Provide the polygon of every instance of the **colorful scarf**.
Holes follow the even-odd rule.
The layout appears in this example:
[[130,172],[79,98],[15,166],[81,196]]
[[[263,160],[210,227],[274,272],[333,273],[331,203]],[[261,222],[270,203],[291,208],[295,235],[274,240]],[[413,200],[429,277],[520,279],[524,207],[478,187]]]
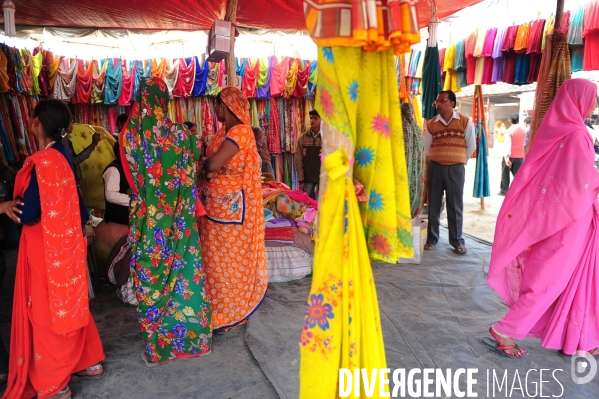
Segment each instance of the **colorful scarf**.
[[130,240],[132,244],[132,266],[138,305],[138,312],[141,334],[146,344],[144,358],[149,362],[162,364],[174,359],[205,355],[211,350],[211,312],[204,287],[205,275],[200,247],[196,213],[198,194],[196,186],[197,164],[200,158],[200,141],[182,126],[173,124],[165,115],[168,95],[165,83],[159,79],[149,78],[140,82],[140,92],[132,109],[128,126],[121,138],[122,150],[121,159],[126,160],[124,167],[129,183],[134,193],[131,203]]

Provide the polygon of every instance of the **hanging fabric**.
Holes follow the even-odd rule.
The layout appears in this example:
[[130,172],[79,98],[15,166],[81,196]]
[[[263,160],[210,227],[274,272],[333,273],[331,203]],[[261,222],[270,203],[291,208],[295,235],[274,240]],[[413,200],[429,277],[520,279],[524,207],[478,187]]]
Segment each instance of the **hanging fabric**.
[[430,47],[427,45],[424,61],[424,67],[422,80],[423,90],[422,96],[423,106],[423,118],[427,119],[431,119],[437,115],[436,108],[432,105],[442,88],[441,81],[441,74],[439,60],[439,53],[437,47]]
[[257,81],[260,73],[260,65],[259,60],[255,60],[253,65],[250,60],[244,60],[244,65],[242,78],[242,92],[249,98],[256,98]]
[[76,79],[78,68],[78,62],[72,62],[68,59],[64,58],[60,64],[59,70],[58,70],[53,92],[53,98],[66,101],[70,100],[75,93],[77,79]]
[[173,89],[176,83],[178,76],[179,69],[180,59],[174,60],[168,60],[164,81],[166,83],[169,95],[169,98],[173,99]]
[[159,59],[153,59],[151,63],[151,77],[155,77],[160,79],[164,81],[165,79],[166,74],[167,70],[167,60],[163,58]]
[[298,64],[298,60],[294,59],[290,59],[289,62],[290,64],[285,81],[282,95],[285,99],[289,99],[293,95],[297,82]]
[[43,57],[42,53],[38,52],[31,57],[32,73],[32,88],[31,95],[37,95],[41,93],[40,83],[39,80],[39,76],[41,72],[43,64]]
[[256,86],[256,97],[259,99],[270,99],[270,87],[271,73],[273,58],[271,57],[266,60],[262,59],[259,59],[260,71],[257,81]]
[[84,60],[77,60],[78,66],[78,70],[76,78],[76,84],[75,93],[71,101],[73,104],[84,103],[89,103],[91,99],[92,85],[93,76],[94,70],[94,66],[92,61],[87,66]]
[[301,62],[304,63],[298,69],[296,79],[296,85],[294,90],[293,97],[298,98],[303,98],[306,94],[308,90],[308,80],[309,82],[311,64],[310,61]]
[[143,61],[140,61],[136,60],[134,61],[130,61],[129,66],[130,70],[135,71],[133,85],[133,92],[131,98],[136,98],[139,90],[139,86],[140,82],[143,77],[144,73]]
[[106,74],[110,60],[106,58],[104,61],[92,60],[94,71],[92,77],[92,82],[91,103],[94,104],[103,103],[104,99],[105,86],[106,82]]
[[208,74],[210,69],[208,61],[205,61],[201,63],[199,57],[193,57],[193,61],[195,64],[195,77],[193,89],[192,94],[193,97],[199,97],[204,95],[206,91],[207,82],[208,78]]
[[122,88],[122,68],[121,63],[119,59],[108,59],[108,68],[106,74],[105,83],[104,100],[104,104],[111,105],[117,104],[117,101],[121,94]]
[[173,97],[190,97],[193,90],[193,86],[195,82],[195,69],[196,65],[195,60],[191,59],[186,60],[182,58],[179,61],[179,68],[177,80],[172,93]]
[[476,150],[474,155],[476,158],[476,163],[475,176],[473,190],[473,198],[482,198],[490,196],[490,183],[488,165],[487,129],[484,102],[481,85],[477,85],[475,88],[472,113],[472,118],[475,124],[476,146]]
[[[124,60],[119,60],[122,70],[122,86],[121,93],[117,101],[117,105],[124,105],[128,106],[133,97],[132,96],[134,90],[135,76],[136,72],[135,69],[127,71],[127,62]],[[133,64],[133,68],[135,68],[136,64]]]

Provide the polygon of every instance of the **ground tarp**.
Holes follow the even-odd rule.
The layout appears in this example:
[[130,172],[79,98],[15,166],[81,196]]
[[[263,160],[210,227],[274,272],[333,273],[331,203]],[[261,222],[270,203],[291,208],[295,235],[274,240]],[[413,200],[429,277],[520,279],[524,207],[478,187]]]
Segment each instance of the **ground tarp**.
[[[378,292],[388,368],[392,369],[457,368],[477,368],[475,391],[479,398],[540,397],[540,370],[543,369],[543,396],[559,396],[570,399],[596,398],[599,387],[599,375],[586,385],[575,385],[571,378],[571,358],[562,356],[556,351],[542,348],[537,339],[526,339],[520,343],[530,351],[529,356],[520,360],[501,357],[487,350],[480,342],[482,337],[489,336],[487,328],[505,314],[507,308],[485,282],[491,247],[470,239],[465,240],[470,252],[464,256],[455,256],[447,242],[447,232],[442,230],[441,240],[434,251],[426,253],[422,265],[400,265],[374,264],[373,270]],[[113,286],[99,289],[96,298],[89,302],[106,351],[105,372],[101,378],[77,381],[70,384],[74,397],[97,398],[244,398],[297,398],[299,386],[299,342],[311,281],[309,277],[297,281],[270,284],[264,303],[252,317],[248,326],[223,335],[215,335],[211,355],[201,358],[178,360],[163,366],[152,368],[146,367],[141,357],[143,342],[137,337],[138,327],[135,308],[123,306],[116,297]],[[0,298],[0,332],[6,346],[9,338],[15,252],[9,252],[9,267]],[[494,370],[500,381],[507,369],[506,383],[500,393],[497,385],[487,393],[487,369],[492,380]]]

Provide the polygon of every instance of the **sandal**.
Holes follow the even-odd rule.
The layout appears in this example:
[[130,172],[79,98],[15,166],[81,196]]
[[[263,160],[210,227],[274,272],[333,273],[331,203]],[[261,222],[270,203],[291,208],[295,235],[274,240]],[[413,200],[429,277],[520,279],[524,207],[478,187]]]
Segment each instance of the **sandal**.
[[70,389],[68,385],[60,391],[55,395],[47,399],[70,399],[71,397],[72,391],[71,393]]
[[435,247],[436,246],[430,243],[426,243],[424,246],[424,250],[425,250],[429,251],[434,249]]
[[76,381],[83,378],[99,378],[102,374],[104,370],[103,371],[103,366],[99,363],[95,365],[78,372],[72,374],[71,377],[70,381]]
[[[526,349],[520,348],[517,344],[511,345],[502,345],[501,343],[500,336],[505,339],[506,338],[510,338],[502,335],[498,332],[491,326],[489,329],[490,334],[493,336],[494,340],[489,339],[491,338],[485,337],[482,339],[482,343],[490,349],[495,352],[501,355],[506,357],[517,358],[519,359],[527,356],[528,352]],[[519,351],[514,353],[509,351],[515,349]]]
[[456,254],[461,255],[465,255],[467,252],[467,248],[465,247],[459,246],[455,248],[454,248],[453,252]]

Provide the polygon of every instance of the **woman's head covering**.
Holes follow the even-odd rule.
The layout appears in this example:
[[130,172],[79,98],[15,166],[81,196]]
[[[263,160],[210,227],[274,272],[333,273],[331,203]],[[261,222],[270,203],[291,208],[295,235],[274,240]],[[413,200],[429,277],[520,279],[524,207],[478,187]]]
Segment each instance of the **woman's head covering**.
[[241,92],[242,91],[235,87],[226,87],[221,91],[219,96],[221,100],[229,109],[243,124],[250,125],[251,120],[250,115],[250,105],[246,95]]
[[[196,140],[182,124],[175,124],[167,117],[168,111],[169,93],[165,82],[158,78],[147,78],[140,81],[139,90],[131,111],[128,123],[120,136],[120,142],[121,160],[130,186],[136,195],[145,196],[145,184],[151,184],[166,179],[166,158],[172,156],[178,158],[183,154],[185,158],[179,162],[191,165],[194,158],[199,158],[199,144]],[[192,174],[188,170],[187,177]],[[187,150],[181,153],[180,149]],[[194,155],[187,152],[193,151]]]
[[584,123],[584,118],[588,115],[596,100],[597,86],[589,81],[578,79],[572,79],[564,83],[560,88],[540,126],[530,151],[510,187],[498,217],[488,279],[489,284],[509,303],[513,303],[512,293],[508,283],[510,276],[517,278],[518,273],[510,269],[506,273],[501,273],[505,268],[514,266],[515,259],[527,248],[559,232],[582,217],[597,200],[599,189],[599,175],[594,167],[594,149],[592,139]]

